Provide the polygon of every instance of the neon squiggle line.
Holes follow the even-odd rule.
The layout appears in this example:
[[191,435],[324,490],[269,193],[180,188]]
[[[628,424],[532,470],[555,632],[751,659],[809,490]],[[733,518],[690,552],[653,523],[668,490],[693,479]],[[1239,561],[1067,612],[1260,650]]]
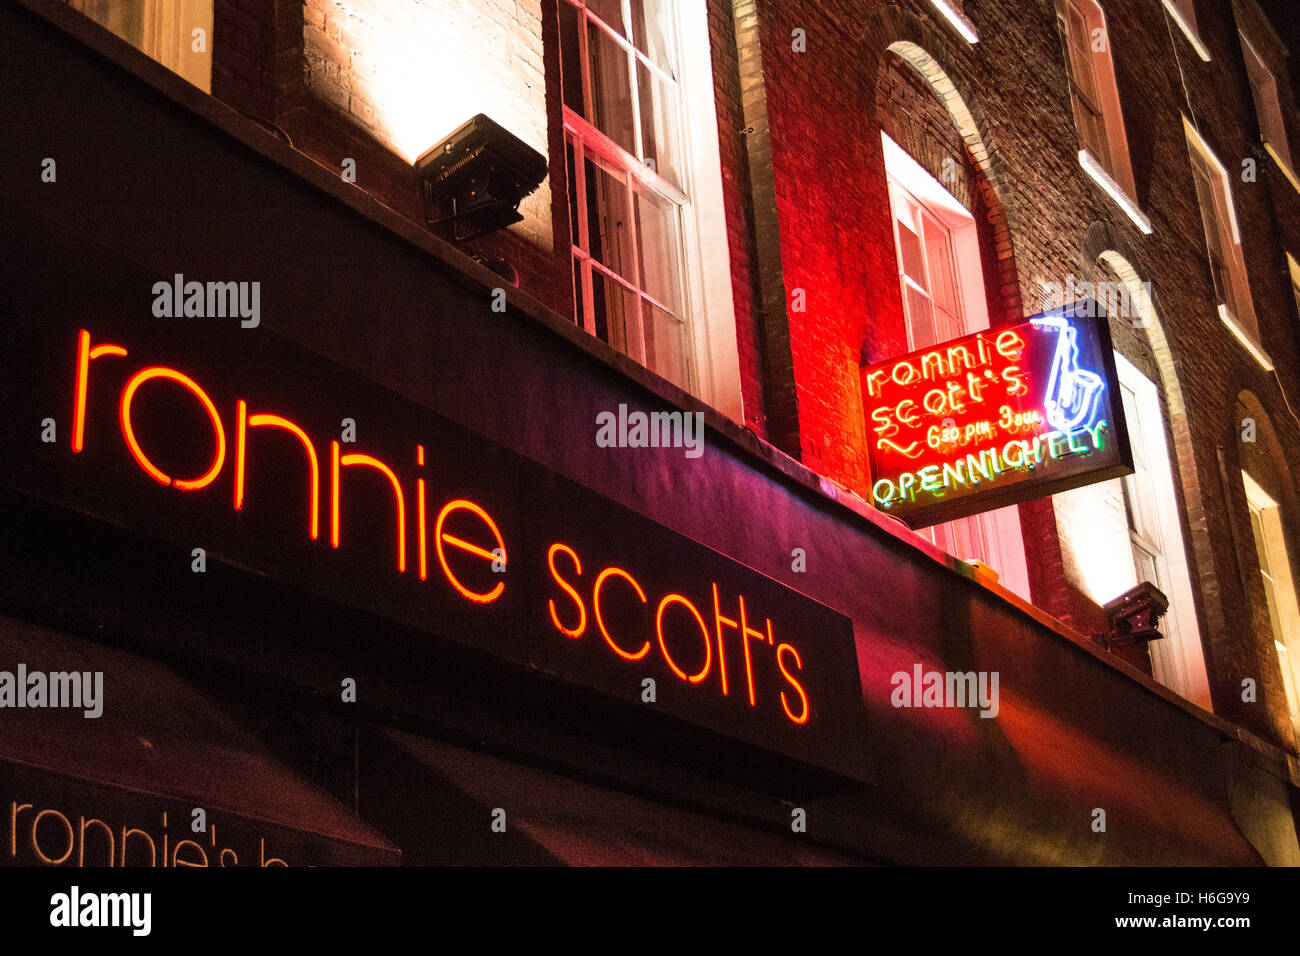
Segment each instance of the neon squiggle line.
[[920,441],[915,441],[905,448],[899,446],[887,438],[878,440],[878,447],[883,449],[886,445],[909,458],[916,458],[920,456],[922,452],[916,449]]

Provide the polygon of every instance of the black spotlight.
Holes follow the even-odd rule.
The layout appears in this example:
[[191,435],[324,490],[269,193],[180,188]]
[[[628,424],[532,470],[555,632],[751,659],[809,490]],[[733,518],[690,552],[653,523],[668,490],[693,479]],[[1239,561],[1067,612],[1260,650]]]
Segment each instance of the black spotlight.
[[[426,221],[430,226],[453,222],[453,240],[462,241],[523,220],[517,209],[521,200],[537,188],[547,173],[548,165],[545,157],[483,114],[478,114],[419,157],[414,164],[424,203]],[[471,228],[462,235],[461,225]]]
[[1104,605],[1110,632],[1105,636],[1108,647],[1116,647],[1163,638],[1158,628],[1158,623],[1168,609],[1168,597],[1150,582],[1143,581]]

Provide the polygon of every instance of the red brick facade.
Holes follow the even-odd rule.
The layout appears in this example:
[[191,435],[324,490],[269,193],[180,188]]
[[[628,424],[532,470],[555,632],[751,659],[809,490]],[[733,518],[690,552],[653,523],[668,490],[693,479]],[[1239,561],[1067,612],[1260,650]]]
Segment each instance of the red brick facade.
[[[949,188],[978,220],[989,317],[994,326],[1040,310],[1045,282],[1132,279],[1152,284],[1159,321],[1139,330],[1112,320],[1116,348],[1161,387],[1197,615],[1216,712],[1294,750],[1240,475],[1244,467],[1266,486],[1289,521],[1293,566],[1299,570],[1300,470],[1300,325],[1284,252],[1300,257],[1300,194],[1261,147],[1237,33],[1247,31],[1278,61],[1279,93],[1298,154],[1300,134],[1282,48],[1251,1],[1196,4],[1198,32],[1212,59],[1203,61],[1155,0],[1107,0],[1103,2],[1137,195],[1154,231],[1146,236],[1080,167],[1065,54],[1052,0],[965,0],[980,42],[967,44],[928,1],[708,0],[708,19],[744,423],[762,438],[837,484],[870,499],[860,367],[907,349],[881,142],[883,130],[937,178],[950,158],[958,173]],[[411,165],[387,140],[363,82],[374,29],[400,30],[408,2],[216,0],[213,96],[281,129],[301,151],[332,170],[354,157],[358,186],[416,222],[423,219]],[[566,316],[573,313],[556,0],[459,0],[444,16],[463,44],[493,36],[501,81],[530,98],[521,135],[550,154],[550,181],[524,204],[524,224],[468,243],[466,252],[513,263],[523,291]],[[1277,370],[1267,372],[1233,338],[1217,317],[1183,123],[1186,114],[1230,172],[1260,337]],[[1019,506],[1034,604],[1090,634],[1105,628],[1102,610],[1083,590],[1067,547],[1066,510],[1045,499]],[[1259,683],[1258,702],[1242,701],[1245,678]],[[1258,423],[1258,441],[1241,441],[1246,416]],[[1244,159],[1255,162],[1254,181],[1239,177]],[[1122,520],[1123,501],[1112,494],[1107,507]]]

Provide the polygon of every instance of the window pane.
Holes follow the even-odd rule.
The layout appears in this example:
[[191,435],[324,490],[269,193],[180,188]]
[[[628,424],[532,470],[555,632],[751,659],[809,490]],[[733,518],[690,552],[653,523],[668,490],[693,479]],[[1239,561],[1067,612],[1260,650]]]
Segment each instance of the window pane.
[[905,301],[906,315],[913,340],[912,345],[913,350],[930,347],[940,341],[936,335],[933,311],[929,299],[910,286],[905,286]]
[[637,76],[642,133],[643,160],[662,177],[680,189],[684,181],[679,155],[678,94],[675,85],[664,80],[638,60],[637,65]]
[[1144,548],[1135,544],[1133,548],[1136,574],[1139,582],[1144,581],[1149,582],[1159,588],[1161,584],[1156,558]]
[[676,76],[675,65],[671,50],[672,25],[669,4],[663,0],[631,0],[632,26],[636,48],[648,56],[651,61],[672,75]]
[[957,311],[956,293],[953,258],[948,230],[928,217],[923,216],[923,226],[925,237],[926,257],[929,268],[930,280],[929,291],[937,306],[946,312],[953,313]]
[[1236,319],[1242,317],[1237,308],[1231,277],[1227,268],[1226,231],[1228,225],[1221,217],[1221,205],[1215,181],[1218,177],[1206,166],[1203,159],[1192,150],[1192,162],[1198,202],[1200,206],[1212,281],[1217,298]]
[[589,261],[581,261],[575,258],[573,264],[575,311],[576,323],[590,334],[597,335],[594,315],[588,315],[588,299],[584,278],[590,274],[594,274],[594,270]]
[[567,140],[565,144],[569,207],[569,217],[571,236],[571,244],[585,249],[581,237],[579,214],[578,189],[575,165],[575,148],[572,141]]
[[1114,173],[1110,158],[1109,147],[1106,141],[1103,117],[1085,102],[1081,100],[1076,103],[1076,116],[1082,148],[1087,149],[1108,173],[1114,178]]
[[628,35],[622,8],[622,0],[587,0],[587,9],[625,39]]
[[928,290],[928,286],[919,238],[906,222],[900,219],[898,223],[898,252],[902,271],[918,285]]
[[638,297],[615,280],[593,268],[593,306],[597,336],[619,351],[637,358],[639,333]]
[[559,23],[561,42],[561,70],[564,104],[579,114],[585,116],[583,93],[585,82],[583,78],[579,34],[582,13],[569,2],[559,2]]
[[207,93],[211,89],[212,57],[210,43],[201,51],[193,50],[192,31],[200,28],[211,38],[213,31],[213,0],[68,0],[71,7],[92,19],[154,60]]
[[588,24],[588,51],[594,115],[586,118],[618,145],[635,156],[635,124],[630,85],[630,55],[597,26]]
[[643,290],[674,313],[680,310],[680,286],[679,263],[680,240],[678,220],[678,206],[646,190],[637,190],[635,196]]
[[644,302],[644,313],[645,347],[648,368],[684,389],[690,389],[688,366],[685,358],[687,346],[684,323],[671,315],[655,307],[648,302]]
[[951,546],[949,553],[963,560],[979,560],[992,567],[994,563],[989,560],[988,549],[985,544],[982,529],[979,523],[979,515],[948,522],[949,535]]
[[1097,86],[1092,59],[1091,38],[1086,19],[1071,2],[1068,6],[1068,34],[1072,65],[1077,90],[1095,109],[1099,102]]
[[588,200],[588,229],[591,255],[609,269],[631,282],[636,282],[632,268],[633,258],[631,254],[626,186],[588,156],[584,163]]

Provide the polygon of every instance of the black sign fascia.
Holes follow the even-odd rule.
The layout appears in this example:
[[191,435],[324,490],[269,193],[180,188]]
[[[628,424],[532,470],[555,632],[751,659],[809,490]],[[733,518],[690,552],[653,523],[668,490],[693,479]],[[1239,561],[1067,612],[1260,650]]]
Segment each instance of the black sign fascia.
[[[854,779],[868,779],[863,741],[866,730],[851,621],[832,609],[268,332],[201,320],[46,319],[13,335],[2,361],[10,398],[0,409],[0,484],[178,547],[177,562],[190,563],[192,550],[298,590],[535,668],[628,702],[642,702],[646,678],[654,679],[657,712]],[[210,483],[190,491],[155,480],[138,461],[141,454],[167,478],[197,481],[216,463],[219,432],[196,392],[178,379],[160,375],[142,381],[132,396],[129,416],[139,452],[132,452],[123,427],[122,400],[127,382],[149,367],[182,373],[210,399],[225,442],[225,460]],[[83,449],[72,451],[80,349],[109,345],[127,351],[102,350],[87,363]],[[583,634],[569,638],[550,616],[575,631],[573,598],[557,581],[557,572],[579,592],[587,620]],[[278,419],[300,428],[316,452],[317,538],[311,539],[312,470],[306,444]],[[331,507],[335,455],[340,476],[338,547],[333,547]],[[242,414],[245,479],[238,511],[234,476]],[[548,550],[560,542],[582,560],[581,576],[563,554],[548,562]],[[606,575],[598,621],[594,579],[611,566],[626,573]],[[58,441],[41,441],[43,418],[57,421]],[[403,516],[405,571],[399,571],[398,503]],[[424,580],[421,576],[419,521],[422,498],[425,518]],[[451,510],[437,535],[436,516],[454,502],[470,502]],[[348,425],[355,425],[355,441],[343,441]]]

